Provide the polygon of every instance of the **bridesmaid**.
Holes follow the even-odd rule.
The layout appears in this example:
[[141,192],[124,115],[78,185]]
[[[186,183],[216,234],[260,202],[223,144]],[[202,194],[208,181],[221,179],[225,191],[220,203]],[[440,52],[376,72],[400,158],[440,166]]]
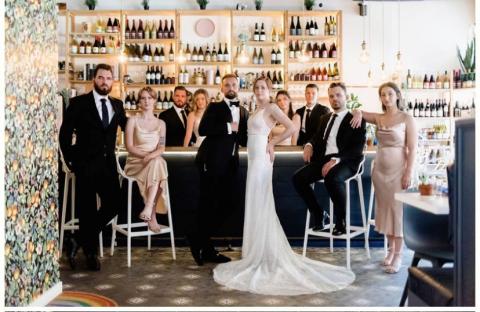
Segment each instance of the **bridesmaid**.
[[149,87],[145,87],[139,91],[139,106],[141,110],[140,114],[134,117],[129,118],[126,128],[125,139],[128,155],[125,167],[125,173],[136,180],[145,205],[143,210],[138,217],[146,222],[150,230],[156,233],[160,232],[161,228],[156,219],[156,213],[163,214],[167,213],[164,196],[162,192],[167,181],[167,168],[165,160],[161,156],[165,150],[166,126],[163,120],[156,118],[153,113],[156,96],[155,91]]
[[188,114],[187,120],[186,133],[184,141],[184,146],[187,148],[192,136],[192,133],[195,134],[196,140],[194,146],[199,147],[204,139],[205,137],[199,135],[199,130],[198,130],[201,119],[209,103],[208,100],[208,92],[204,89],[199,89],[194,92],[193,98],[193,111]]
[[397,273],[401,266],[401,255],[403,244],[403,209],[401,204],[394,200],[394,193],[407,189],[410,185],[416,157],[417,139],[416,127],[413,117],[399,110],[399,105],[401,98],[401,92],[397,85],[391,81],[381,85],[378,92],[382,105],[383,114],[355,110],[351,123],[353,127],[357,127],[363,119],[377,126],[377,139],[379,143],[376,155],[372,178],[375,189],[376,206],[375,215],[375,230],[386,235],[388,242],[388,252],[382,263],[387,273]]
[[[276,104],[287,117],[292,120],[294,114],[291,101],[291,98],[287,90],[279,90],[276,95]],[[277,122],[272,130],[269,137],[269,141],[270,141],[282,135],[285,130],[285,126]],[[294,133],[293,135],[276,144],[285,146],[296,145],[296,141],[298,137],[298,133]],[[292,142],[295,141],[295,143]]]

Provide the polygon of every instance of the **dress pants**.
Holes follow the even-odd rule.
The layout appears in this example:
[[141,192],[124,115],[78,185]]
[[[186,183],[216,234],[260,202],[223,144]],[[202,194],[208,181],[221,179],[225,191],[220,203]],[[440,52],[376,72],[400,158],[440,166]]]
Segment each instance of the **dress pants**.
[[314,217],[316,223],[319,224],[322,219],[324,210],[320,206],[310,185],[315,182],[324,179],[324,183],[328,193],[333,203],[335,216],[337,223],[345,220],[346,198],[346,190],[344,181],[355,174],[354,170],[347,164],[341,162],[331,168],[326,177],[322,177],[322,168],[324,164],[330,160],[330,158],[325,158],[319,161],[313,161],[300,169],[293,175],[293,182],[297,191],[304,200],[310,212]]
[[[110,164],[105,164],[94,168],[89,168],[85,170],[75,170],[76,180],[77,213],[79,220],[79,229],[77,237],[80,244],[83,248],[86,255],[97,254],[97,250],[99,243],[99,234],[117,213],[121,203],[120,189],[118,177],[115,167]],[[97,206],[96,195],[99,194],[101,205],[97,211]]]

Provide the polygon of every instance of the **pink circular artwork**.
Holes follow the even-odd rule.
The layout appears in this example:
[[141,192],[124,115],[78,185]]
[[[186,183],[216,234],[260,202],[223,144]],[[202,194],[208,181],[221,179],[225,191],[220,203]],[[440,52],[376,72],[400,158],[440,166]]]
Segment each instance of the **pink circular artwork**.
[[210,19],[206,18],[202,18],[197,21],[195,25],[195,30],[197,34],[201,37],[209,37],[213,34],[215,30],[215,26],[214,22]]

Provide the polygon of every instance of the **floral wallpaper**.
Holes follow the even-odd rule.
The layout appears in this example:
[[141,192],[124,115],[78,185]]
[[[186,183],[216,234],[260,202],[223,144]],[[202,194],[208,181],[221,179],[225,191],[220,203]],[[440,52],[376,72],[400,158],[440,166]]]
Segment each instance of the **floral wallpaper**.
[[5,0],[5,80],[6,84],[5,115],[5,236],[5,306],[26,306],[44,292],[59,282],[58,249],[57,155],[56,102],[57,80],[57,42],[56,35],[57,15],[56,0],[31,0],[27,1]]

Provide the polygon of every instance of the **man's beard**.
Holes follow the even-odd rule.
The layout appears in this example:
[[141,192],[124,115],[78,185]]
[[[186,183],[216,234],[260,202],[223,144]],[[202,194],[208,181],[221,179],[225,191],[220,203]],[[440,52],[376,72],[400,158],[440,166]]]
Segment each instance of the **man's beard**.
[[225,97],[230,100],[232,100],[236,98],[237,98],[238,95],[237,94],[235,91],[229,91],[226,95],[225,93]]
[[100,88],[100,86],[98,86],[94,81],[94,88],[97,93],[101,95],[107,95],[111,92],[113,84],[112,86],[111,86],[106,90]]

